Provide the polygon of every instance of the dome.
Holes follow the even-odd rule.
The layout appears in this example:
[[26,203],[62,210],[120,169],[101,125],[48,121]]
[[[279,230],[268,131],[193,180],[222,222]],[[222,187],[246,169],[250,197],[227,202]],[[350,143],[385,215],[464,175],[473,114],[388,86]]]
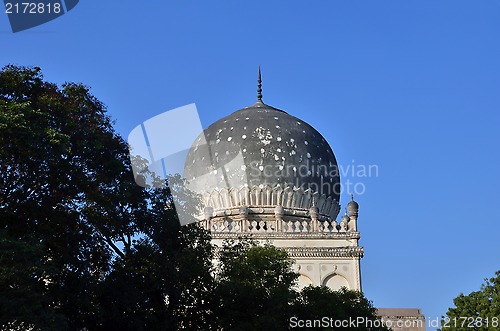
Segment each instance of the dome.
[[[304,192],[318,199],[322,197],[337,206],[340,195],[340,180],[336,159],[329,145],[318,131],[303,121],[283,111],[265,104],[259,101],[253,105],[236,111],[209,126],[194,142],[187,156],[183,176],[188,180],[190,189],[202,195],[207,192],[255,187],[272,189],[280,188]],[[339,208],[332,208],[328,214],[336,218]],[[313,197],[308,205],[315,205]],[[303,208],[311,207],[303,204]]]

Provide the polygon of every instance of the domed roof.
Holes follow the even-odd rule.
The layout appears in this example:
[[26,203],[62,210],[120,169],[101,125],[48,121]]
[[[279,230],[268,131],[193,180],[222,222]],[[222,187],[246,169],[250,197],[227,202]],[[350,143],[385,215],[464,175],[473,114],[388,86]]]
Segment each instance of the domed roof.
[[328,197],[338,203],[340,195],[340,180],[336,158],[329,145],[318,131],[303,121],[283,111],[265,104],[259,99],[254,105],[238,110],[209,126],[194,142],[187,156],[184,171],[185,178],[189,181],[191,189],[198,193],[211,192],[215,190],[257,186],[261,187],[290,187],[296,190],[300,189]]
[[355,214],[357,215],[359,209],[359,205],[354,199],[354,197],[352,193],[351,196],[351,200],[347,205],[347,209],[350,215],[354,215]]

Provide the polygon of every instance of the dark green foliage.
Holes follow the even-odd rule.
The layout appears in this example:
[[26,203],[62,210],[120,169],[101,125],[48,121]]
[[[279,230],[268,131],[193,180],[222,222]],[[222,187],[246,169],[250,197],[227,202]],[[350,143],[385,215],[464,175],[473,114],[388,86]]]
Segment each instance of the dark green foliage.
[[[343,288],[338,291],[334,291],[325,287],[320,287],[308,286],[301,291],[296,300],[292,308],[294,313],[293,315],[302,320],[320,320],[324,317],[332,318],[334,320],[345,321],[356,320],[360,317],[363,321],[368,320],[374,321],[377,319],[376,314],[376,309],[372,306],[371,302],[367,300],[361,292],[348,290]],[[365,327],[365,323],[368,326],[372,325],[376,326],[380,323],[375,323],[370,324],[364,322],[359,324],[357,330],[387,330],[387,328]],[[330,325],[336,326],[329,321],[328,327],[322,328],[324,330],[335,330],[335,327],[331,328]],[[318,328],[304,328],[307,330],[318,330]],[[336,329],[346,329],[341,327]]]
[[220,262],[217,278],[218,283],[216,293],[219,303],[216,312],[220,324],[224,326],[226,330],[246,330],[265,329],[278,330],[286,328],[290,305],[295,298],[296,293],[292,287],[298,275],[291,270],[292,263],[286,252],[271,245],[258,246],[254,243],[245,241],[225,245],[220,252],[219,256]]
[[[0,260],[11,262],[11,271],[35,270],[19,277],[13,272],[1,272],[2,300],[8,301],[3,307],[18,311],[15,319],[10,313],[0,316],[1,323],[14,319],[19,323],[32,324],[44,329],[59,330],[81,328],[93,317],[97,309],[95,291],[100,282],[111,270],[112,256],[125,254],[115,245],[120,241],[125,250],[130,249],[130,239],[136,231],[137,220],[147,207],[145,192],[134,183],[128,159],[128,146],[114,131],[102,104],[90,94],[88,88],[77,84],[66,84],[61,88],[44,81],[39,68],[23,68],[8,65],[0,73],[0,242],[7,247],[0,251]],[[8,296],[14,278],[18,282],[16,300]],[[26,304],[15,307],[15,301]]]
[[465,330],[496,330],[500,329],[500,271],[496,271],[495,277],[489,279],[485,279],[485,283],[481,285],[480,290],[472,292],[467,295],[461,294],[453,300],[455,307],[449,309],[445,316],[441,320],[442,330],[450,330],[454,331]]

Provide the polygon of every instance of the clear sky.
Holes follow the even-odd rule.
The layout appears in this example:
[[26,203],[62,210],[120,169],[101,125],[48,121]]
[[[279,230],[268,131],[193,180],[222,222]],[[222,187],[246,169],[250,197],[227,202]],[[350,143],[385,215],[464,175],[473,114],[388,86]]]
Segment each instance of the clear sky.
[[[165,111],[195,102],[205,127],[220,118],[255,102],[257,65],[262,66],[264,101],[306,121],[322,133],[332,147],[341,166],[377,165],[379,171],[370,177],[344,176],[341,181],[361,182],[366,191],[356,197],[360,205],[359,227],[366,256],[361,261],[363,290],[377,307],[420,307],[429,318],[441,316],[460,292],[469,293],[500,268],[499,142],[500,138],[500,0],[422,0],[210,1],[81,1],[73,10],[53,21],[23,32],[12,34],[6,14],[0,13],[0,65],[13,64],[42,67],[46,79],[58,83],[69,81],[83,82],[106,105],[119,133],[126,137],[134,127],[149,118]],[[348,196],[343,194],[341,204],[348,203]]]

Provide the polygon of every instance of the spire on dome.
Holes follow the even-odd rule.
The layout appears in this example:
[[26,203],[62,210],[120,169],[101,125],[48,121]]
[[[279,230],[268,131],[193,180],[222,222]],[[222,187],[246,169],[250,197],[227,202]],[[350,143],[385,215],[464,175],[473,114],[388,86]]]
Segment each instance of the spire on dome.
[[262,102],[262,84],[261,73],[260,66],[259,64],[258,71],[258,86],[257,93],[258,91],[257,98],[258,103],[259,101]]

